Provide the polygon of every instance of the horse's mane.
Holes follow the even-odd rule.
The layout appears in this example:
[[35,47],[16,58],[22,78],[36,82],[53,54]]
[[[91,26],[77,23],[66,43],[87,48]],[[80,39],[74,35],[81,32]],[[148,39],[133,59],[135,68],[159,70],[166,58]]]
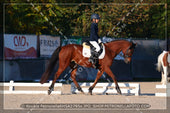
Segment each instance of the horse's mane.
[[123,39],[124,40],[119,39],[117,40],[115,40],[107,42],[105,43],[110,43],[120,41],[125,41],[130,42],[130,41]]
[[[110,43],[122,41],[130,42],[132,42],[124,39],[116,39],[118,40],[114,40],[107,42],[103,43],[105,44],[109,44]],[[67,46],[74,45],[78,46],[82,46],[82,44],[67,44],[69,45],[64,45]]]

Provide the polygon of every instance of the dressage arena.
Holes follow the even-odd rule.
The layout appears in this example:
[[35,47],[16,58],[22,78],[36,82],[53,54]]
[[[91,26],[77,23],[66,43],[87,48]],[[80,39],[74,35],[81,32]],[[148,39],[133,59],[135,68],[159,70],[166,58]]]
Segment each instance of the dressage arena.
[[[24,104],[36,104],[34,105],[43,104],[95,104],[93,103],[102,104],[115,104],[113,105],[120,104],[148,104],[147,108],[145,109],[166,109],[166,95],[163,95],[167,92],[165,88],[162,89],[157,87],[163,87],[160,82],[128,82],[130,84],[137,84],[141,85],[139,90],[140,94],[138,95],[132,94],[130,93],[121,95],[113,94],[98,94],[93,93],[93,95],[85,94],[79,94],[81,93],[75,94],[71,93],[71,84],[63,84],[55,87],[54,92],[53,91],[51,95],[44,94],[42,94],[47,92],[48,88],[49,87],[44,86],[40,86],[36,87],[32,86],[17,86],[13,87],[13,89],[7,86],[4,86],[4,109],[26,109],[21,106]],[[35,94],[27,93],[31,90],[32,91],[42,91],[41,94]],[[61,93],[54,93],[59,91],[60,89]],[[161,93],[160,95],[156,95],[156,93]],[[127,83],[126,82],[122,83],[118,82],[121,84]],[[123,90],[123,87],[122,89],[120,85],[120,89]],[[17,92],[18,91],[19,93],[14,93],[15,91]],[[32,109],[38,109],[36,108],[29,108]],[[13,95],[11,92],[9,91],[13,91]],[[113,108],[116,109],[121,109],[119,108]],[[19,92],[20,91],[25,91],[23,92]],[[160,85],[156,87],[156,85]]]

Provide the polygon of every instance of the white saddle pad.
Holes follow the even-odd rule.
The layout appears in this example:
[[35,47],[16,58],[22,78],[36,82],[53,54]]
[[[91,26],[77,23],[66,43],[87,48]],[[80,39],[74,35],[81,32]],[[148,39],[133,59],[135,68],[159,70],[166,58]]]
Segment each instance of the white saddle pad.
[[[90,47],[86,45],[83,44],[83,52],[82,53],[84,57],[89,58],[91,55]],[[101,49],[100,48],[98,44],[94,41],[90,41],[91,44],[95,47],[97,52]],[[103,59],[105,55],[105,47],[103,44],[103,50],[99,57],[99,59]]]

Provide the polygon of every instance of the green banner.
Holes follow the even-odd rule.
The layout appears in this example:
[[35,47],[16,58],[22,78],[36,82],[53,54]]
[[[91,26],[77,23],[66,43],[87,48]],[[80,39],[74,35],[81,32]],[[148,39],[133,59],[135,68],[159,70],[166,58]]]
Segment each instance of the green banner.
[[67,39],[63,39],[62,37],[62,44],[60,45],[64,46],[70,44],[79,44],[79,46],[82,42],[82,38],[78,37],[71,37]]

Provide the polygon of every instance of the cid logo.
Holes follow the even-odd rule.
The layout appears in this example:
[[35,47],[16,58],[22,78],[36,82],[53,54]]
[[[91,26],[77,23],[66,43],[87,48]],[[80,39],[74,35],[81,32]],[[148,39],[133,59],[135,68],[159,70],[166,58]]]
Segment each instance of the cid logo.
[[21,46],[19,47],[24,46],[28,46],[29,45],[27,41],[26,42],[26,37],[24,36],[14,36],[14,40],[13,38],[14,42],[15,47],[16,46]]

